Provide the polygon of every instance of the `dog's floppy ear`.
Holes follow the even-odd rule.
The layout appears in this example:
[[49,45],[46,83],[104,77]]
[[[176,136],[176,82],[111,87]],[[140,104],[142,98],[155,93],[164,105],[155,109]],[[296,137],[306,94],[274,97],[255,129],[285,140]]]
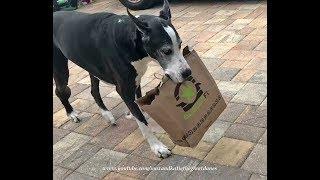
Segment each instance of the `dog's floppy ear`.
[[149,28],[147,23],[141,21],[130,13],[127,7],[127,12],[130,18],[135,24],[139,31],[140,31],[145,34],[145,33],[150,32],[150,28]]
[[166,20],[170,21],[171,19],[171,14],[169,6],[169,4],[168,0],[164,0],[164,2],[162,10],[160,12],[159,18],[160,17]]

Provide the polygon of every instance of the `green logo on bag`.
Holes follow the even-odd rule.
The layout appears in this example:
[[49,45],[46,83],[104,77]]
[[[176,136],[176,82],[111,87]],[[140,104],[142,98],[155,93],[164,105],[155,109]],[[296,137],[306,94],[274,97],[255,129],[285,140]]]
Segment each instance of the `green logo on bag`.
[[205,100],[206,97],[204,92],[203,91],[200,87],[201,83],[196,81],[192,76],[189,76],[183,84],[179,83],[176,87],[174,93],[174,95],[178,103],[178,104],[175,106],[180,107],[184,110],[184,112],[183,116],[185,120],[189,119],[194,113],[198,111],[198,110]]

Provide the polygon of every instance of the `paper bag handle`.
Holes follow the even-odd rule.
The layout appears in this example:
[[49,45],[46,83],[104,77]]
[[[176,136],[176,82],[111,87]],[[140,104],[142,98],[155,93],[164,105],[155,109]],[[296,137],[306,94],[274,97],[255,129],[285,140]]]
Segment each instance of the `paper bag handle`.
[[[155,73],[153,74],[155,78],[161,80],[161,81],[158,85],[157,87],[163,86],[161,85],[163,84],[170,79],[165,75],[159,73]],[[160,76],[162,77],[157,77]]]

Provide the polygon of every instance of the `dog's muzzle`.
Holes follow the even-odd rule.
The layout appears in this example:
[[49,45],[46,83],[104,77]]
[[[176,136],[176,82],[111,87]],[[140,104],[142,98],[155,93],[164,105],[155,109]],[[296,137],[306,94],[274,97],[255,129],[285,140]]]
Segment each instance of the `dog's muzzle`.
[[165,74],[167,77],[175,83],[183,83],[192,73],[191,69],[190,68],[183,70],[179,75],[179,77],[170,77],[172,76],[166,73]]
[[188,69],[184,70],[181,74],[181,75],[184,80],[192,74],[191,69]]

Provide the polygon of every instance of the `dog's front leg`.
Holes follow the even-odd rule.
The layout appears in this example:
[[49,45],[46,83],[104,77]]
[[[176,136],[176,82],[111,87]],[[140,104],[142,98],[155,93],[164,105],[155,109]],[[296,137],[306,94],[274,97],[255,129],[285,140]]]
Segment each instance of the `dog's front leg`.
[[[135,92],[135,99],[141,98],[142,97],[141,86],[140,84],[136,89]],[[125,117],[128,119],[132,119],[133,117],[132,113],[130,111],[126,111],[128,112],[125,112]],[[149,117],[148,114],[143,111],[142,110],[144,117],[148,117],[147,118]]]
[[159,157],[165,158],[171,155],[171,151],[161,142],[160,142],[150,129],[146,120],[138,105],[134,102],[135,98],[135,94],[134,90],[129,92],[127,91],[129,90],[124,91],[120,91],[117,89],[118,92],[123,99],[133,116],[134,116],[143,135],[147,140],[150,146],[152,151]]
[[143,135],[147,140],[149,144],[151,149],[158,157],[165,158],[171,155],[171,151],[160,141],[157,138],[153,133],[148,126],[137,119],[136,118],[136,122],[138,123],[139,128],[141,131]]

